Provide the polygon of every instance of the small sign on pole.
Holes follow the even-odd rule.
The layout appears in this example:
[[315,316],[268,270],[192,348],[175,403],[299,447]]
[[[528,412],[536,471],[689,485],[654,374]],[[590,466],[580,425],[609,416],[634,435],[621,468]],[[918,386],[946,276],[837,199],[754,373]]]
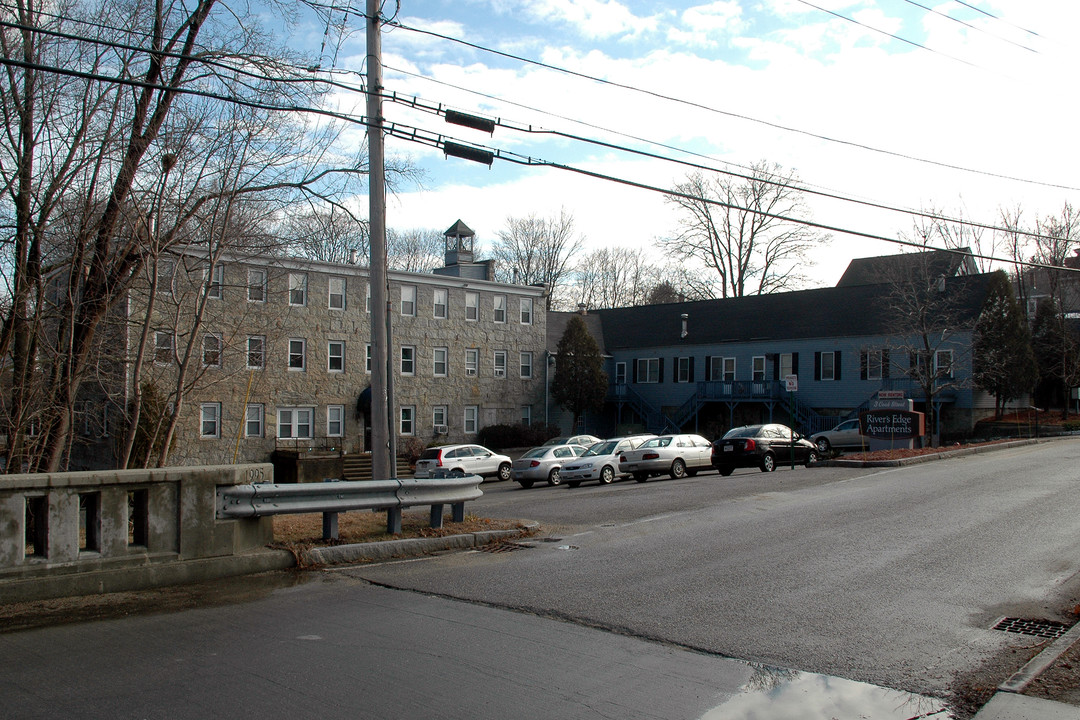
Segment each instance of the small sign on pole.
[[794,374],[790,375],[786,375],[784,378],[785,386],[786,391],[790,392],[794,392],[798,391],[798,376]]

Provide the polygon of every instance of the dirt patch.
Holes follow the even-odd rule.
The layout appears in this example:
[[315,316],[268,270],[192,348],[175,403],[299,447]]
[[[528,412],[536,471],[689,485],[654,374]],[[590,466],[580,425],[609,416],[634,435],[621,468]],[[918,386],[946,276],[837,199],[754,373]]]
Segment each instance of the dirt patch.
[[429,510],[402,512],[402,532],[398,534],[387,534],[386,511],[358,511],[339,514],[338,527],[340,537],[336,540],[322,540],[322,513],[290,515],[279,515],[274,517],[274,537],[276,546],[328,546],[412,538],[453,536],[485,531],[520,529],[524,527],[524,521],[490,519],[467,514],[462,523],[444,522],[443,528],[431,528]]
[[957,443],[953,445],[935,447],[915,448],[911,449],[905,448],[856,453],[845,453],[842,457],[846,460],[877,461],[886,460],[895,460],[935,454],[969,448],[989,446],[1013,441],[1010,439],[997,440],[979,443],[963,444]]

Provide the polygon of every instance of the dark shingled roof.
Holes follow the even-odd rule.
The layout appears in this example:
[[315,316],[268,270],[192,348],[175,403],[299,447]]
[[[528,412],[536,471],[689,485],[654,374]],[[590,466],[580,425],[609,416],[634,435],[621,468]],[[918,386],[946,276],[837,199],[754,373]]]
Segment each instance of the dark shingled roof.
[[[581,313],[573,312],[564,312],[548,311],[547,316],[547,347],[551,352],[555,351],[566,330],[570,318]],[[594,313],[581,316],[585,322],[587,330],[597,343],[599,347],[601,355],[606,354],[603,330],[600,317]]]
[[475,236],[475,233],[459,219],[444,233],[444,236],[459,237],[468,237]]
[[961,248],[957,250],[934,250],[855,259],[850,262],[844,274],[838,282],[837,287],[886,283],[892,278],[909,275],[918,275],[926,277],[952,277],[960,275],[975,274],[977,270],[968,248]]
[[[733,342],[805,339],[823,337],[877,336],[895,334],[895,322],[890,322],[890,285],[856,285],[723,299],[592,311],[587,318],[599,317],[602,324],[602,347],[609,351],[624,349]],[[948,278],[945,292],[955,296],[956,310],[968,327],[973,327],[981,309],[990,273]],[[680,338],[682,313],[688,314],[686,339]],[[552,331],[552,312],[549,316],[549,342],[562,336]]]

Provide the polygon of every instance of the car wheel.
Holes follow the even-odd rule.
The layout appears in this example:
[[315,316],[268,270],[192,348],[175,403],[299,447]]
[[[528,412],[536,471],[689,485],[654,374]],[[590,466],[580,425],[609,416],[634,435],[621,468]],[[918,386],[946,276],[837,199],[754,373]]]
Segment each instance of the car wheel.
[[601,471],[599,480],[601,484],[610,484],[614,482],[615,476],[614,470],[609,466],[604,466]]
[[718,468],[720,476],[730,476],[733,472],[734,468],[731,466],[722,466]]
[[531,488],[534,484],[532,480],[519,480],[518,482],[523,489],[527,489]]
[[671,478],[676,479],[685,477],[686,471],[685,464],[683,460],[676,458],[672,463],[669,474]]
[[818,454],[816,450],[811,450],[808,455],[806,465],[808,467],[812,464],[817,462],[819,458]]
[[816,439],[816,445],[818,450],[821,455],[827,455],[830,450],[830,443],[828,439],[824,437]]
[[511,464],[507,463],[501,463],[498,468],[498,479],[501,481],[505,481],[511,479]]
[[550,486],[557,486],[561,484],[561,480],[560,473],[558,468],[553,468],[550,472],[548,477],[547,482]]
[[775,456],[771,453],[767,453],[762,457],[761,464],[761,468],[762,472],[773,472],[776,468]]
[[640,473],[634,473],[633,476],[636,481],[640,483],[645,483],[648,478],[648,473],[644,473],[638,472]]

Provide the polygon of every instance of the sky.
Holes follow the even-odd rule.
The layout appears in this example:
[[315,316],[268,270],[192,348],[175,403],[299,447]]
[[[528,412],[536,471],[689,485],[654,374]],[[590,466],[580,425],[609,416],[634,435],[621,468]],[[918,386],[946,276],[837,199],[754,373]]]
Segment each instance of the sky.
[[[871,208],[865,201],[905,210],[933,210],[998,226],[1000,207],[1021,208],[1027,222],[1056,213],[1080,193],[1074,90],[1077,53],[1071,39],[1080,24],[1080,3],[1063,0],[812,0],[737,0],[656,2],[628,0],[402,0],[383,9],[402,27],[387,27],[383,35],[384,80],[388,93],[501,121],[493,134],[445,123],[442,117],[389,101],[383,110],[388,121],[523,158],[538,158],[619,179],[668,189],[683,180],[692,167],[630,153],[621,147],[734,172],[764,160],[795,172],[803,185],[844,199],[806,195],[810,219],[827,226],[891,239],[911,234],[916,220],[908,213]],[[663,194],[555,168],[526,166],[496,158],[491,168],[412,142],[390,137],[385,151],[422,169],[422,185],[402,184],[388,197],[387,226],[445,230],[460,218],[476,232],[479,246],[489,246],[511,216],[573,214],[583,250],[617,246],[641,247],[661,258],[657,242],[676,233],[678,216]],[[900,252],[894,243],[834,231],[810,253],[809,286],[835,285],[850,259]],[[333,50],[337,67],[364,70],[364,29],[354,17],[354,32]],[[516,129],[531,127],[602,141],[608,146]],[[362,98],[341,96],[337,102],[362,109]]]

